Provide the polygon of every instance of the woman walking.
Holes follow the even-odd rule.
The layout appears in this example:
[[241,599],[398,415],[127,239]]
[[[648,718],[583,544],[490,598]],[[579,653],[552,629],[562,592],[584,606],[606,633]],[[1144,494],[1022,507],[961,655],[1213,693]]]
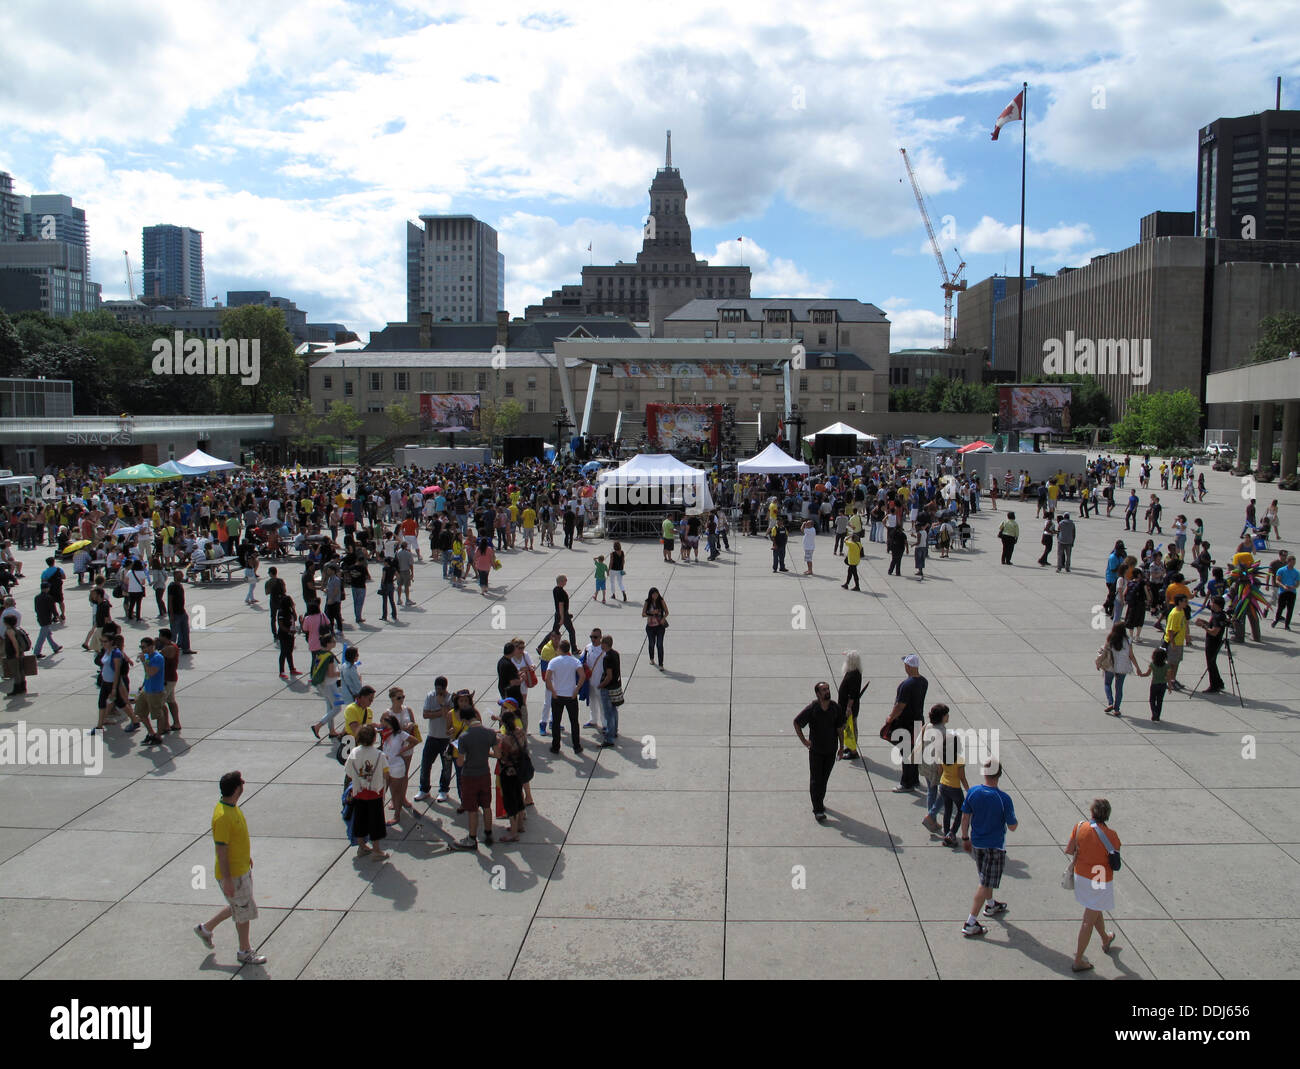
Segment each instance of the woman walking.
[[496,560],[496,556],[489,539],[485,537],[480,539],[474,552],[472,562],[477,574],[481,596],[489,597],[489,574]]
[[248,590],[244,601],[245,605],[253,605],[258,602],[255,596],[258,579],[258,560],[255,554],[250,549],[245,559],[244,578],[248,585]]
[[900,523],[888,529],[887,541],[887,548],[890,555],[890,564],[886,575],[898,575],[901,579],[901,561],[907,546],[907,538]]
[[652,586],[643,605],[642,615],[646,620],[646,631],[649,642],[649,652],[651,664],[655,663],[655,651],[657,646],[659,657],[658,666],[662,669],[664,665],[664,634],[668,625],[668,609],[665,601],[657,588]]
[[1112,860],[1118,861],[1121,844],[1119,837],[1106,825],[1111,813],[1111,805],[1107,799],[1094,799],[1090,811],[1091,821],[1080,821],[1073,829],[1063,852],[1074,857],[1073,882],[1076,900],[1084,909],[1071,971],[1078,973],[1095,968],[1084,956],[1094,929],[1101,940],[1103,952],[1110,954],[1114,948],[1115,933],[1105,931],[1103,912],[1114,910],[1114,871]]
[[609,558],[609,592],[611,596],[620,595],[625,603],[627,599],[624,583],[625,563],[626,554],[620,542],[615,542]]
[[863,690],[860,654],[857,650],[846,651],[837,696],[837,703],[846,716],[843,738],[843,747],[839,758],[846,760],[854,760],[858,758],[856,729],[860,698]]
[[[284,594],[277,607],[276,632],[279,648],[279,674],[281,679],[288,679],[290,675],[297,676],[302,674],[296,667],[293,657],[295,642],[295,636],[298,626],[298,615],[294,601],[290,595]],[[289,671],[286,675],[286,663]]]
[[1111,630],[1104,645],[1099,653],[1097,665],[1104,673],[1104,689],[1108,704],[1103,712],[1120,718],[1125,678],[1131,672],[1143,677],[1150,673],[1140,671],[1133,657],[1133,648],[1124,624],[1117,624]]
[[150,562],[149,581],[154,592],[158,613],[158,619],[164,620],[168,617],[165,601],[165,591],[168,581],[167,573],[160,554],[156,553],[152,557]]

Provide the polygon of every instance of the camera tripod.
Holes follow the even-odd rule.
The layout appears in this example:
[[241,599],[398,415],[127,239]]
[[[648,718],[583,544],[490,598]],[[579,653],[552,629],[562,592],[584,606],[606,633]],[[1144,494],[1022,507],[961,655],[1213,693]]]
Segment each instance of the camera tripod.
[[[1235,659],[1233,653],[1231,639],[1224,635],[1223,650],[1227,652],[1229,690],[1238,697],[1239,705],[1244,709],[1244,701],[1241,694],[1239,679],[1235,666]],[[1189,699],[1199,690],[1201,683],[1207,677],[1209,666],[1208,661],[1206,667],[1196,685],[1186,694]]]

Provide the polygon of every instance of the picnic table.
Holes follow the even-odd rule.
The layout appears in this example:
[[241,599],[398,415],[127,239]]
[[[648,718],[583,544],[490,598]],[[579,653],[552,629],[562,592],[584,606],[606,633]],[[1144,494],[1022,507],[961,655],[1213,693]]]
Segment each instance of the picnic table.
[[224,579],[229,581],[236,569],[242,570],[243,566],[238,558],[233,556],[227,556],[218,558],[192,562],[187,565],[189,580],[193,582],[213,581],[214,577],[220,573],[224,573]]

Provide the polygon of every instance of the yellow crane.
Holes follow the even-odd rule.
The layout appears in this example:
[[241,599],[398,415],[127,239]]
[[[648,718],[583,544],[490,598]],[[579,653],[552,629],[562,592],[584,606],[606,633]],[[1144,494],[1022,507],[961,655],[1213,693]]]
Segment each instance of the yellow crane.
[[[944,297],[944,350],[950,349],[953,341],[953,294],[967,289],[967,281],[960,277],[966,265],[964,261],[960,262],[955,272],[949,273],[942,255],[921,188],[912,167],[905,148],[899,149],[926,229],[930,244],[940,270]],[[953,249],[957,253],[960,261],[959,250]]]

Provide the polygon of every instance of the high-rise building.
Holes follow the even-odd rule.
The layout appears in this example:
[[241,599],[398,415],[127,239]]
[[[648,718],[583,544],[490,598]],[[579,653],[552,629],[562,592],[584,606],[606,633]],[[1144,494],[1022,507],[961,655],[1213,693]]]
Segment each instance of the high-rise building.
[[17,241],[22,234],[22,221],[21,198],[14,194],[12,176],[6,172],[0,172],[0,242]]
[[23,198],[23,229],[25,237],[30,240],[58,240],[85,250],[87,265],[89,262],[89,246],[85,212],[74,205],[70,197],[56,194],[43,194]]
[[506,310],[505,297],[505,258],[503,253],[498,252],[497,257],[497,310],[500,311]]
[[504,257],[497,251],[497,233],[494,228],[470,215],[420,215],[421,225],[407,222],[408,322],[418,323],[421,313],[431,313],[435,321],[480,322],[495,320],[497,311],[504,309]]
[[1217,119],[1199,131],[1196,225],[1200,236],[1237,239],[1300,240],[1300,110],[1272,110],[1245,117]]
[[141,296],[148,302],[161,303],[174,307],[204,306],[206,299],[202,244],[202,232],[188,227],[161,224],[142,228]]
[[649,214],[643,228],[643,245],[634,262],[602,266],[583,266],[581,286],[568,285],[556,290],[540,304],[525,309],[526,319],[555,314],[618,314],[650,323],[652,335],[661,335],[666,317],[693,300],[747,299],[750,295],[751,271],[746,266],[713,266],[693,255],[691,233],[685,207],[687,192],[679,170],[671,164],[671,131],[667,134],[665,165],[657,170],[649,190]]

